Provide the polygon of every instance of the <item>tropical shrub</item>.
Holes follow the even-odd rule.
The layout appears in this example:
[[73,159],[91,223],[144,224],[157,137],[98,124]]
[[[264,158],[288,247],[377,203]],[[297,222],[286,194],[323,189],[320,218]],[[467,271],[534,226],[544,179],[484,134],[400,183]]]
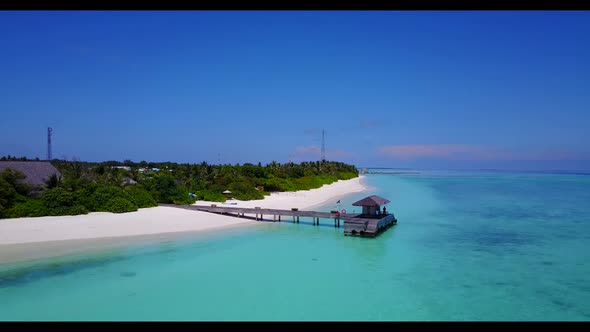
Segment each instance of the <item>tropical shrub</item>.
[[77,204],[78,205],[68,206],[56,207],[52,208],[47,211],[47,215],[53,216],[74,215],[86,214],[89,212],[87,208],[85,206]]
[[128,186],[123,189],[131,195],[134,201],[138,208],[144,208],[157,206],[157,203],[150,193],[146,190],[136,185]]
[[7,212],[7,216],[11,218],[28,217],[37,217],[49,215],[49,209],[44,205],[43,201],[39,200],[25,200],[27,201],[17,203]]
[[121,197],[113,197],[106,202],[102,207],[104,211],[115,213],[120,213],[136,211],[138,210],[137,206],[133,203],[126,199]]
[[45,207],[50,209],[62,207],[70,207],[76,205],[76,197],[73,193],[66,190],[58,187],[59,188],[55,188],[47,190],[41,195],[41,199]]
[[226,197],[222,194],[217,192],[215,192],[208,190],[201,190],[196,192],[195,193],[195,194],[199,200],[209,201],[214,202],[224,202],[226,201]]
[[120,198],[127,201],[134,207],[133,211],[137,210],[137,206],[132,196],[127,192],[121,188],[116,186],[109,185],[107,186],[98,186],[90,196],[91,200],[86,200],[87,205],[88,204],[92,206],[86,206],[92,211],[100,211],[111,212],[113,204],[108,202],[115,198]]

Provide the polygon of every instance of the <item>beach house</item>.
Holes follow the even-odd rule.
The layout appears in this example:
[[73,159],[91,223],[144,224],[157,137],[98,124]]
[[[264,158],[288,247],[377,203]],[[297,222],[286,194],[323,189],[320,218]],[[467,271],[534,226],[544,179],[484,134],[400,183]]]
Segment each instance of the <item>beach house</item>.
[[[386,199],[376,195],[371,196],[367,197],[356,202],[351,205],[356,206],[362,206],[362,216],[365,217],[376,216],[384,214],[380,207],[391,202]],[[387,212],[386,211],[385,206],[383,211]]]
[[[376,195],[372,195],[362,199],[352,204],[354,206],[362,206],[362,213],[345,219],[344,224],[344,235],[352,235],[374,237],[391,226],[397,224],[397,220],[393,214],[394,213],[388,213],[385,205],[391,202],[387,199]],[[384,209],[380,209],[382,205]]]
[[0,161],[0,172],[1,172],[8,168],[24,173],[26,177],[23,182],[30,185],[33,189],[39,189],[44,186],[46,181],[53,175],[55,175],[59,178],[61,178],[61,174],[49,161]]

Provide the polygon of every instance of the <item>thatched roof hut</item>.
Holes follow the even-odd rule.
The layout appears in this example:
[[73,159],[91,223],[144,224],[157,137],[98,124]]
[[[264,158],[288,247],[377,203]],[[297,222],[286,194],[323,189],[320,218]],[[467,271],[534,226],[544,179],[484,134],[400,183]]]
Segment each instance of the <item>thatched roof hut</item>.
[[48,179],[54,174],[59,177],[61,177],[61,173],[49,162],[45,161],[0,161],[0,172],[8,168],[19,171],[25,174],[26,178],[22,181],[32,186],[43,186]]
[[351,205],[356,206],[362,206],[363,210],[362,214],[367,215],[373,215],[377,214],[377,211],[380,211],[380,207],[390,202],[389,200],[376,195],[371,196],[367,197],[356,202]]
[[372,196],[367,197],[352,204],[354,206],[377,206],[377,207],[390,203],[390,201],[386,199],[376,195],[372,195]]

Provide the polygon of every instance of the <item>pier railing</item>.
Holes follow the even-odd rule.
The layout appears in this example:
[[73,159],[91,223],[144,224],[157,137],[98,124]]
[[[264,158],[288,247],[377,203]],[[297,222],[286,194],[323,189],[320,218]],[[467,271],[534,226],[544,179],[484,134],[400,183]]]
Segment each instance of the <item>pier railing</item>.
[[255,215],[255,220],[264,221],[264,215],[273,216],[272,221],[281,221],[281,217],[287,216],[292,217],[293,223],[299,223],[299,217],[312,217],[314,225],[319,225],[321,219],[329,219],[334,221],[334,227],[340,227],[340,220],[344,220],[345,235],[375,236],[383,230],[398,222],[391,213],[376,215],[350,214],[341,214],[337,211],[326,212],[312,211],[306,211],[293,208],[289,210],[281,209],[272,209],[257,207],[252,208],[234,207],[223,207],[213,204],[209,206],[197,205],[188,205],[158,204],[162,206],[180,208],[190,210],[221,214],[224,215],[232,215],[238,217],[245,217],[246,214],[251,215]]

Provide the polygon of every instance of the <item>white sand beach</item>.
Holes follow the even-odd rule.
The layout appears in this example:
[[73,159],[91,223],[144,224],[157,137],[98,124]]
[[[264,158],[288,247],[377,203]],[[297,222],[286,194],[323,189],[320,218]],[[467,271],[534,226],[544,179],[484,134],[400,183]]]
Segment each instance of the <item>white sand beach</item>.
[[[77,248],[85,242],[99,243],[95,240],[103,239],[109,242],[116,238],[123,240],[130,237],[159,235],[164,234],[211,231],[222,228],[256,224],[256,221],[228,216],[168,207],[158,206],[158,207],[141,209],[135,212],[119,214],[100,212],[95,212],[85,215],[6,219],[0,219],[0,263],[24,251],[35,251],[36,256],[42,248],[70,247],[68,241]],[[351,180],[341,181],[312,190],[286,193],[273,193],[262,200],[248,201],[231,200],[224,203],[242,207],[256,207],[286,209],[296,207],[302,210],[311,208],[332,200],[337,201],[341,196],[366,190],[362,176]],[[197,201],[194,205],[209,205],[213,202]],[[221,206],[225,204],[215,203]]]
[[285,209],[298,208],[301,210],[309,210],[316,206],[323,205],[328,202],[332,201],[335,203],[339,197],[353,193],[360,192],[367,190],[366,186],[363,182],[363,176],[349,180],[342,180],[319,188],[306,191],[288,192],[281,192],[273,193],[261,200],[242,201],[236,200],[228,200],[224,203],[220,203],[204,201],[198,201],[193,204],[208,206],[215,203],[219,206],[230,206],[250,208],[256,207],[276,209]]

